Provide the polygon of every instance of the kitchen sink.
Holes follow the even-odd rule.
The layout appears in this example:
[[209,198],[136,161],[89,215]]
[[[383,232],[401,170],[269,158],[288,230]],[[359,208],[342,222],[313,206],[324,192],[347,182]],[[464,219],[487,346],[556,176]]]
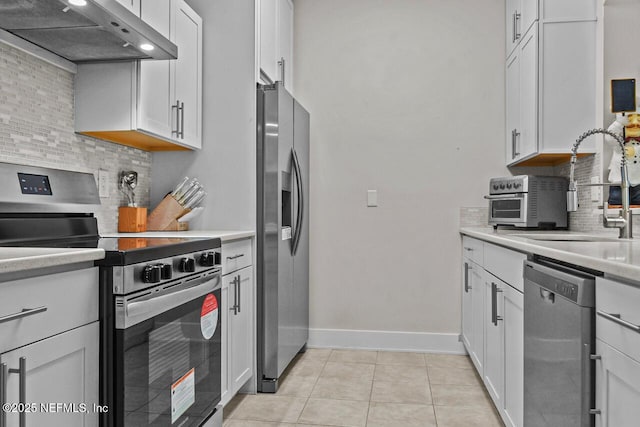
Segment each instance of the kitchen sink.
[[608,242],[631,241],[630,239],[620,239],[613,236],[603,236],[583,234],[553,233],[522,233],[520,234],[512,234],[512,236],[524,238],[539,241],[551,241],[574,242]]

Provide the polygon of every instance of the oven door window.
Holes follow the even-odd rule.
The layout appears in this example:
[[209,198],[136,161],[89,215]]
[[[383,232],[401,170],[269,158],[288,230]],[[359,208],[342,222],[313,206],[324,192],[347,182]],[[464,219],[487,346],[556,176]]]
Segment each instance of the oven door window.
[[523,199],[504,199],[500,200],[491,200],[491,217],[495,219],[520,219],[522,214],[522,207]]
[[220,301],[220,290],[218,289],[126,329],[116,331],[116,354],[122,356],[116,358],[116,418],[125,426],[200,426],[212,413],[221,396],[221,326],[218,312],[212,310],[212,303],[217,306]]

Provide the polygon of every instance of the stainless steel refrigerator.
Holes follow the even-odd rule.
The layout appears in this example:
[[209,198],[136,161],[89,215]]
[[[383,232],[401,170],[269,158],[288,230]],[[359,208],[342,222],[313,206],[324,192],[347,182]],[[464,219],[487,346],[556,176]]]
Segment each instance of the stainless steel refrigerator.
[[257,85],[257,162],[258,170],[257,197],[258,201],[257,260],[257,374],[258,392],[277,392],[278,380],[297,353],[305,349],[308,338],[309,316],[309,164],[309,114],[286,90],[279,81],[271,85]]

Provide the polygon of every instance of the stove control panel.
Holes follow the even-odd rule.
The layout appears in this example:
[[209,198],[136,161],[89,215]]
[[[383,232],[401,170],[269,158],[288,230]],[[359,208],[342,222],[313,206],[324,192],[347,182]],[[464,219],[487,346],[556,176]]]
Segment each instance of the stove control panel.
[[113,292],[117,295],[122,295],[137,291],[168,282],[177,281],[194,274],[199,274],[208,271],[221,270],[221,253],[219,248],[184,254],[177,256],[131,265],[113,267]]

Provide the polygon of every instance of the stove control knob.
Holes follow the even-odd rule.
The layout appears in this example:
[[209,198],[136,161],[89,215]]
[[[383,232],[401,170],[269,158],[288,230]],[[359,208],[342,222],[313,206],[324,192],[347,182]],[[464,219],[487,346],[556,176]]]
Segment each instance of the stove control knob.
[[185,258],[187,257],[180,259],[179,267],[180,271],[185,272],[195,272],[195,267],[196,267],[194,258]]
[[160,264],[161,270],[161,277],[163,280],[167,280],[172,278],[172,265],[170,264]]
[[206,252],[201,254],[199,261],[200,266],[207,267],[211,267],[215,265],[215,253],[213,252]]
[[507,183],[506,186],[509,190],[510,189],[512,188],[512,183]]
[[503,183],[504,184],[500,184],[500,189],[504,190],[505,188],[505,184]]
[[143,268],[142,274],[142,279],[143,283],[157,283],[161,281],[161,274],[162,268],[158,265],[148,265]]
[[493,184],[493,186],[492,186],[494,190],[498,190],[499,186],[498,184]]
[[516,182],[515,184],[514,182],[514,189],[518,189],[521,185],[521,184]]

